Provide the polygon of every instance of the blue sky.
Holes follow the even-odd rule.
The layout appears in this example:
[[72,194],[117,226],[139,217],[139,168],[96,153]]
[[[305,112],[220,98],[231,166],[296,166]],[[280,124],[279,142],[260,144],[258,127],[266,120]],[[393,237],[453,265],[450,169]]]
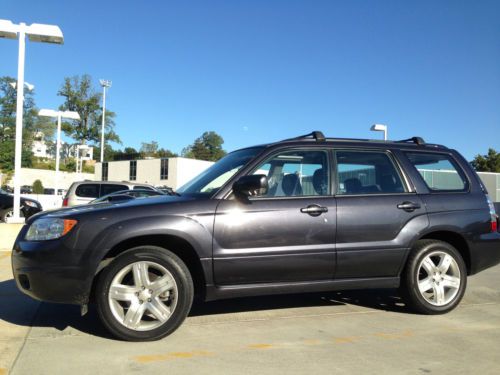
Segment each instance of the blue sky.
[[[2,0],[1,17],[16,22],[59,24],[65,36],[65,45],[59,46],[27,42],[26,80],[36,85],[36,102],[40,108],[55,108],[63,102],[56,94],[65,77],[87,73],[95,79],[104,78],[114,81],[108,96],[108,107],[117,113],[117,130],[125,146],[140,147],[140,141],[157,140],[161,146],[178,152],[206,130],[214,130],[223,136],[227,150],[299,135],[314,130],[321,130],[329,136],[379,138],[381,134],[368,131],[372,123],[388,123],[391,140],[419,135],[430,141],[456,148],[470,159],[477,153],[486,153],[488,147],[500,148],[500,1],[294,1],[290,0],[162,1],[98,1]],[[0,75],[17,76],[17,42],[0,39]]]

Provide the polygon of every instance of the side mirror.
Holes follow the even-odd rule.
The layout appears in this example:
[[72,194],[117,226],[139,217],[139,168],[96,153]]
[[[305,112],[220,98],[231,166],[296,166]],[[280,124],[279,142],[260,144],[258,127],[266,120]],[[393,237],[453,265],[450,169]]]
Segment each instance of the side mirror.
[[240,178],[233,184],[232,188],[234,193],[236,197],[242,199],[246,199],[250,196],[254,196],[263,195],[267,194],[268,188],[268,181],[266,175],[248,175]]

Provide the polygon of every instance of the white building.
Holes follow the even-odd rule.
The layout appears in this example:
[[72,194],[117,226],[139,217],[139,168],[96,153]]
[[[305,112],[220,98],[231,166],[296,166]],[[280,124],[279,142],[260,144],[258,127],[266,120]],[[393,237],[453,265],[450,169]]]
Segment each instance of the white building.
[[213,164],[213,162],[177,157],[171,158],[158,158],[127,161],[113,161],[102,163],[98,162],[95,166],[95,180],[122,181],[134,181],[140,183],[147,183],[156,186],[163,186],[165,185],[174,189],[178,188],[202,172]]
[[48,146],[45,141],[45,136],[43,132],[37,132],[35,135],[34,140],[32,144],[32,150],[33,154],[35,157],[46,158],[53,158],[52,154],[48,152]]

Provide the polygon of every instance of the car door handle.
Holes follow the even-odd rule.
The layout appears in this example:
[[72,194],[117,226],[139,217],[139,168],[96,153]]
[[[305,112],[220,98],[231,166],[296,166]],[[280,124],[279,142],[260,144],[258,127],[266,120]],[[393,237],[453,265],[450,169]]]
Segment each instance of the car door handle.
[[407,201],[404,202],[397,205],[398,210],[399,209],[402,209],[409,212],[413,211],[420,208],[422,206],[418,203]]
[[308,206],[299,210],[303,213],[306,213],[312,216],[318,216],[322,214],[323,213],[328,212],[328,208],[323,206],[315,205],[310,205]]

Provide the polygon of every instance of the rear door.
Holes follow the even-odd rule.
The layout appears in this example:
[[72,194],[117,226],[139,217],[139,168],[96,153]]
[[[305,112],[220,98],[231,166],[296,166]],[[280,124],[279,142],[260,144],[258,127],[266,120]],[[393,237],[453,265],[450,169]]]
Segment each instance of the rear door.
[[414,234],[427,226],[428,221],[424,205],[405,178],[395,158],[391,152],[384,150],[338,149],[334,152],[336,164],[337,230],[336,246],[337,250],[337,263],[336,278],[384,277],[397,275],[408,250],[408,241]]

